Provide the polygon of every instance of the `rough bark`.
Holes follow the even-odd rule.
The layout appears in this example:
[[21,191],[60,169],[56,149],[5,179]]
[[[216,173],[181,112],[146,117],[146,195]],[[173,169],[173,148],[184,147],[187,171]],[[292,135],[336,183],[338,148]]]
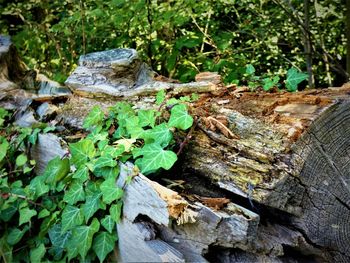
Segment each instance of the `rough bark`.
[[289,216],[290,224],[301,232],[307,241],[315,247],[327,249],[329,253],[323,254],[324,259],[336,258],[340,261],[350,261],[350,231],[348,221],[350,217],[350,176],[349,172],[350,124],[350,115],[349,84],[337,89],[316,90],[291,94],[284,93],[260,94],[228,92],[226,97],[201,99],[196,108],[196,113],[200,115],[199,128],[193,136],[193,140],[187,148],[186,157],[183,163],[187,169],[202,176],[226,191],[242,196],[267,208],[271,207],[286,212]]
[[[182,162],[177,163],[177,169],[171,172],[175,179],[183,179],[185,190],[175,192],[137,173],[131,164],[122,167],[118,183],[125,189],[123,216],[118,228],[119,241],[115,259],[119,262],[266,262],[350,262],[350,231],[348,221],[350,217],[350,177],[349,173],[350,141],[350,85],[322,90],[312,90],[295,93],[250,93],[247,88],[223,87],[218,75],[206,73],[196,77],[204,83],[174,84],[156,82],[146,83],[124,94],[138,108],[150,107],[155,101],[155,94],[159,87],[174,95],[203,91],[199,100],[191,106],[191,110],[198,120],[198,124],[191,135],[192,139],[183,152]],[[26,70],[16,53],[10,53],[10,42],[0,42],[0,105],[15,109],[18,115],[17,121],[26,126],[40,118],[54,118],[56,109],[52,98],[57,98],[57,89],[45,98],[34,92],[19,89],[20,83],[24,83],[22,73]],[[116,96],[96,100],[93,92],[89,98],[78,97],[79,92],[70,97],[54,122],[80,129],[82,120],[92,106],[98,104],[104,109],[116,102]],[[65,154],[58,138],[47,135],[39,135],[39,144],[31,150],[31,157],[42,161],[37,169],[42,169],[48,161],[46,157]],[[9,67],[20,69],[16,77],[10,77]],[[126,176],[134,177],[130,184],[124,184]],[[77,138],[85,135],[76,133]],[[24,87],[30,87],[30,80]],[[31,103],[36,99],[36,106]]]

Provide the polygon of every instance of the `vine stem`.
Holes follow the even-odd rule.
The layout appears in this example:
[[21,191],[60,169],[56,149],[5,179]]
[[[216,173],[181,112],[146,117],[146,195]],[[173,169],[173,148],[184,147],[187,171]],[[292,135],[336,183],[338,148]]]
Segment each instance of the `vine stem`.
[[187,143],[188,143],[191,138],[192,134],[198,123],[199,120],[196,116],[194,122],[194,123],[191,128],[190,130],[183,141],[181,143],[179,147],[179,149],[177,153],[175,154],[178,156],[180,155],[183,150],[183,149]]
[[35,202],[29,199],[25,196],[12,193],[7,193],[11,196],[12,196],[25,200],[29,203],[37,206],[44,207],[42,204],[38,203]]

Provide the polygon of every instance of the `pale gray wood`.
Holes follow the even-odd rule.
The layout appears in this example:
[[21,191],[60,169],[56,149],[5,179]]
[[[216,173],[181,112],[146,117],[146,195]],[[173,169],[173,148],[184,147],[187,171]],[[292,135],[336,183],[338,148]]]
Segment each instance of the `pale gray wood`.
[[64,149],[61,145],[62,140],[57,136],[53,134],[47,133],[49,134],[38,134],[37,142],[31,149],[30,153],[31,159],[34,159],[36,161],[35,172],[38,176],[44,172],[48,162],[52,159],[58,156],[61,157],[67,154],[67,149]]

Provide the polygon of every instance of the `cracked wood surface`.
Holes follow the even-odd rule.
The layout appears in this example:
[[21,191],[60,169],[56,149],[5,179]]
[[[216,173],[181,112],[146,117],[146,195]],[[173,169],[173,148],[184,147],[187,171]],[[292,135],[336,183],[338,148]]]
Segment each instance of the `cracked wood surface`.
[[350,262],[350,226],[349,221],[350,215],[350,86],[346,85],[341,88],[291,93],[256,94],[241,92],[239,96],[232,96],[232,92],[226,92],[219,100],[230,98],[230,102],[220,106],[217,98],[204,98],[194,110],[208,120],[208,116],[226,118],[225,124],[233,134],[238,135],[239,139],[228,136],[220,130],[209,125],[206,119],[200,121],[192,142],[187,148],[184,164],[188,169],[206,178],[221,188],[233,193],[253,200],[265,206],[279,209],[292,215],[292,224],[304,234],[307,241],[317,247],[321,247],[330,251],[325,257],[329,260],[333,257],[342,262]]

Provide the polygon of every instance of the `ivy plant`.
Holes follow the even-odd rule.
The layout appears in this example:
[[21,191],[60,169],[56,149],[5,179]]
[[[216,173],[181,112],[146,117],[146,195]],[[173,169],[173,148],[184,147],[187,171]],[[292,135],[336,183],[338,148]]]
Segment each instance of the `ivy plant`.
[[[118,239],[115,226],[120,220],[122,212],[122,203],[125,182],[119,186],[115,185],[119,174],[119,162],[133,161],[136,169],[147,175],[160,169],[171,169],[178,157],[173,151],[174,145],[173,132],[179,130],[186,130],[192,126],[193,119],[188,112],[186,101],[189,99],[171,100],[171,107],[160,107],[164,111],[152,110],[134,110],[132,106],[125,102],[117,102],[106,115],[99,106],[94,106],[85,119],[82,126],[89,132],[86,137],[78,141],[69,143],[69,154],[61,158],[57,157],[51,160],[42,174],[36,175],[33,170],[35,163],[28,154],[29,146],[37,142],[32,137],[43,131],[29,128],[21,129],[12,126],[8,121],[9,113],[1,108],[0,113],[0,194],[0,256],[4,262],[23,261],[29,262],[52,261],[64,262],[73,260],[84,261],[97,260],[101,262],[105,261],[113,250]],[[160,92],[157,97],[159,104],[166,105],[164,93]],[[168,111],[167,115],[162,113]]]

